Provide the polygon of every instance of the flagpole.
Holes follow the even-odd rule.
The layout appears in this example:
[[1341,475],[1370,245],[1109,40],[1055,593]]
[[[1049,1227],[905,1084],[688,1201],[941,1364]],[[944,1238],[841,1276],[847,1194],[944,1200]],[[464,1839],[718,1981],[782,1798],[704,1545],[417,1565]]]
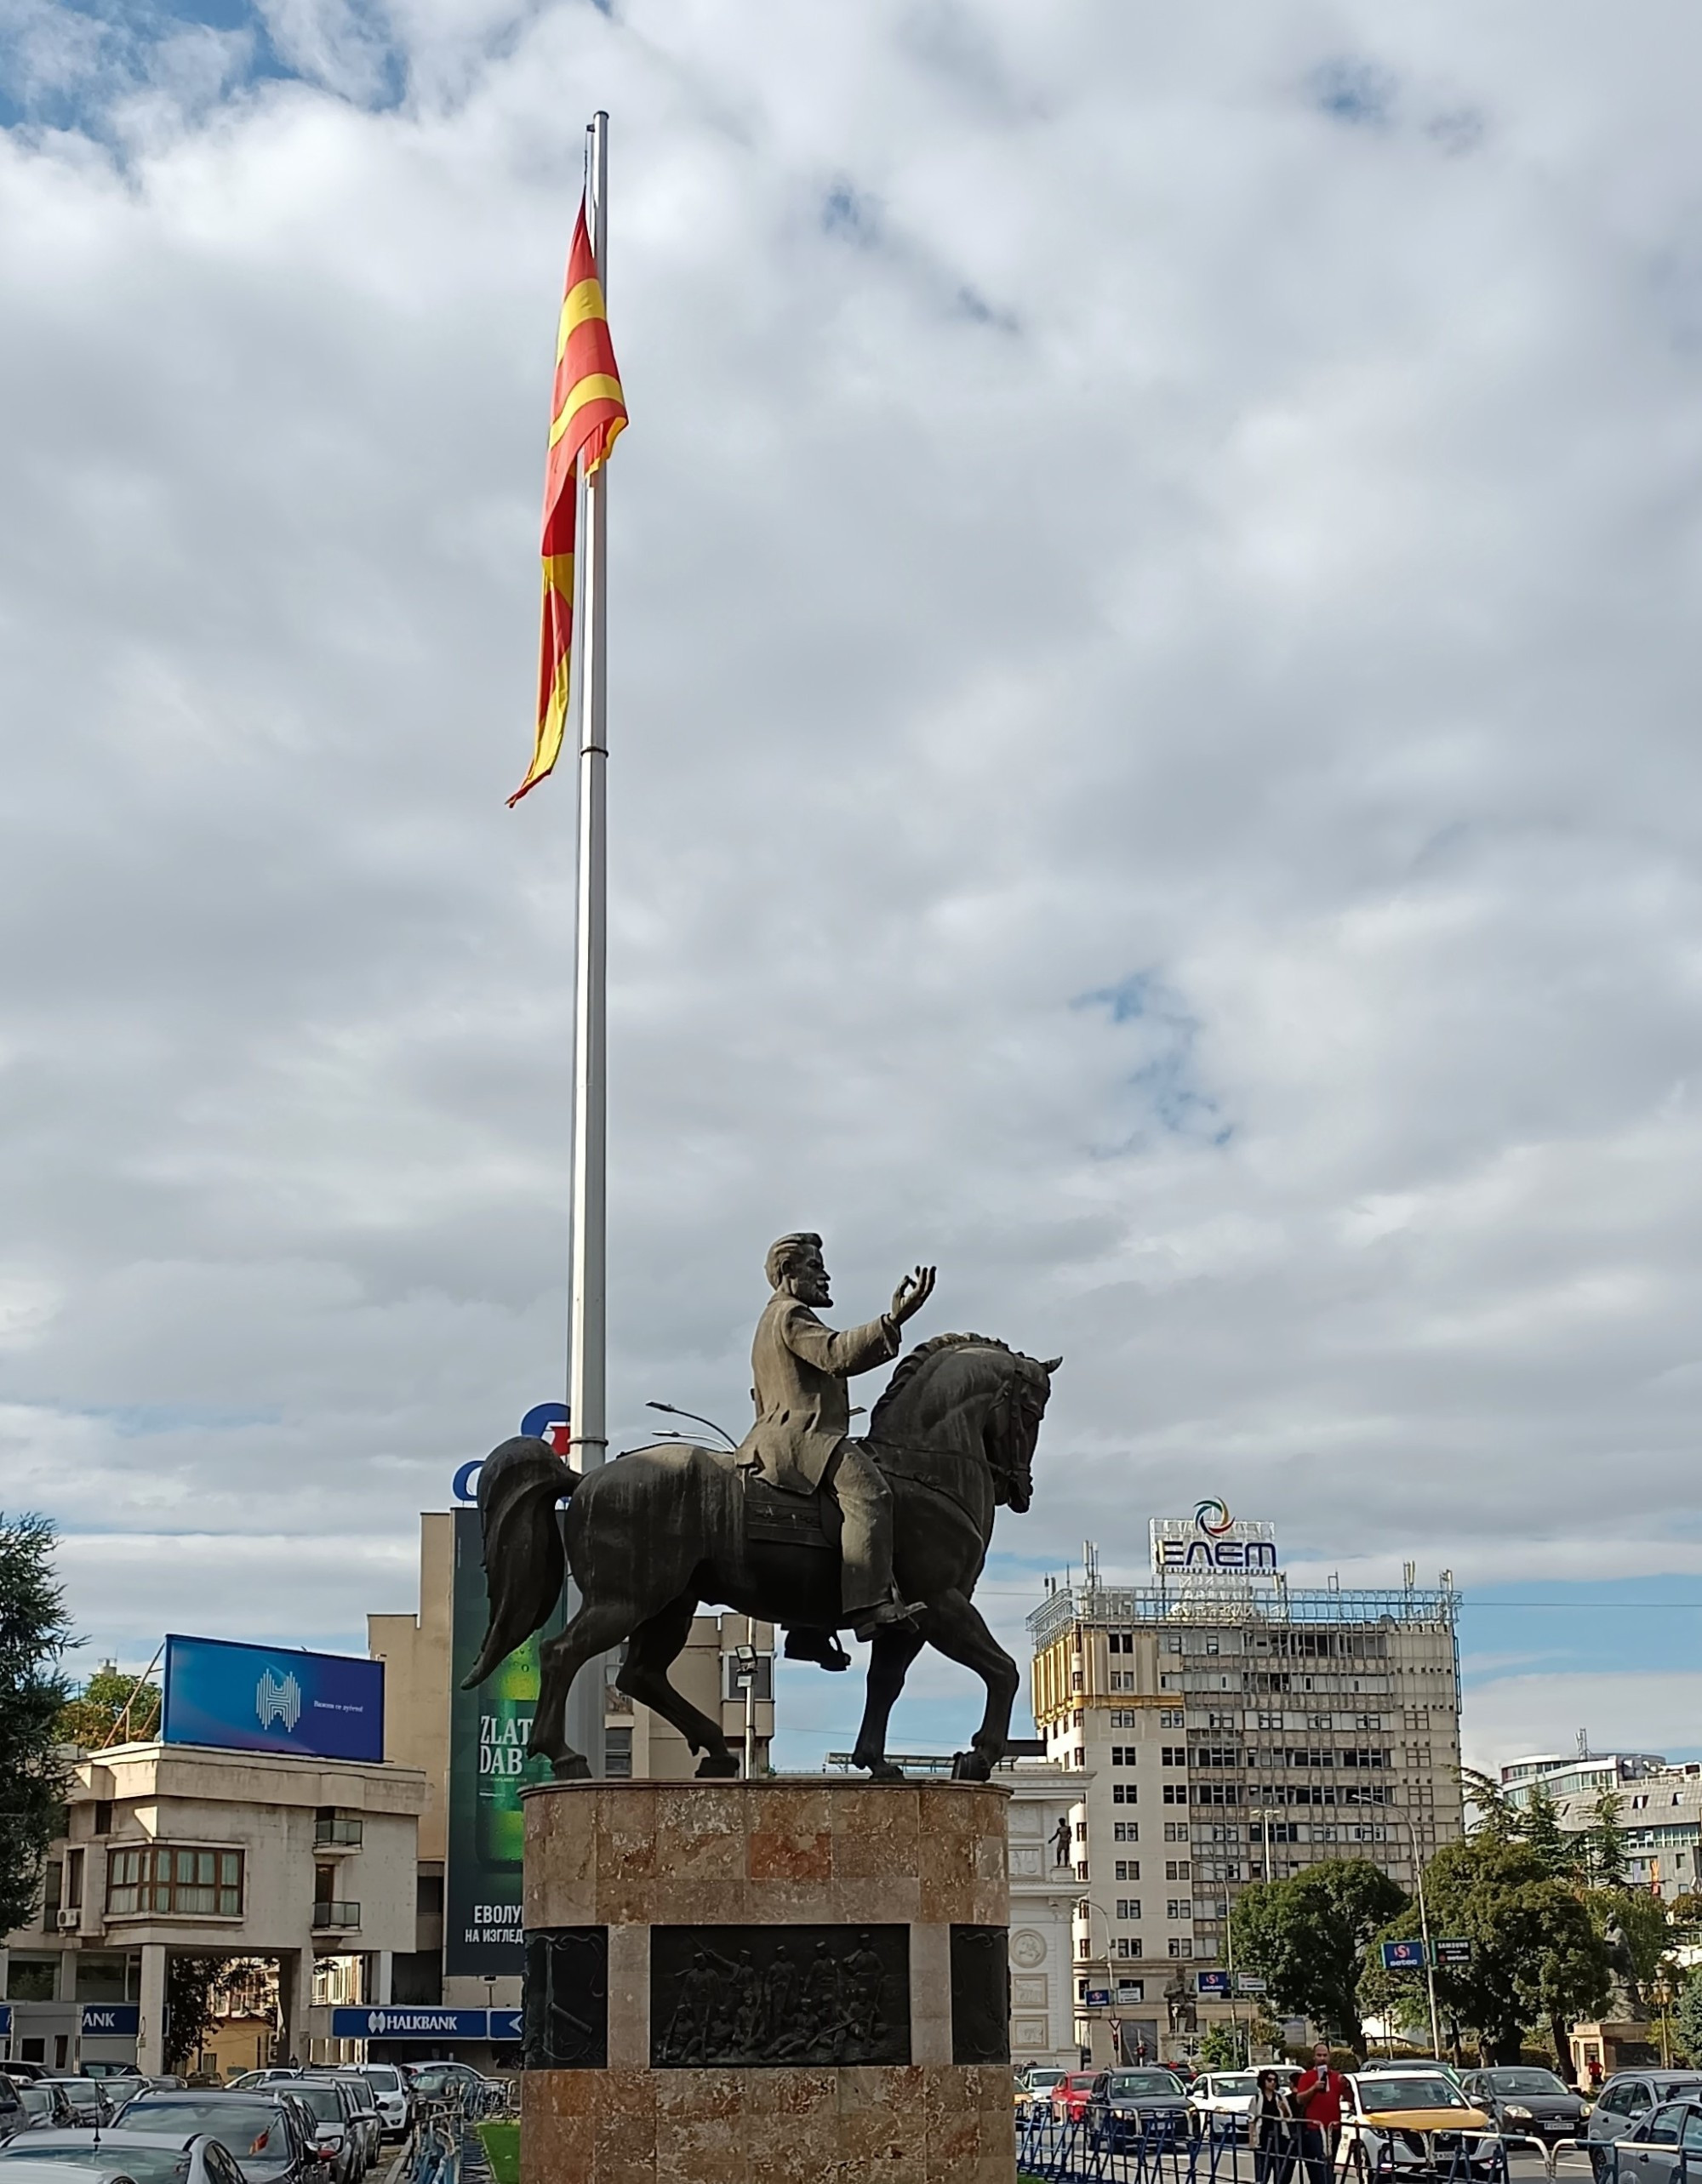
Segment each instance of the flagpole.
[[[606,1459],[606,1032],[607,882],[606,560],[608,465],[602,463],[582,484],[576,558],[579,761],[569,1357],[570,1463],[583,1474]],[[594,1777],[604,1774],[604,1679],[601,1660],[588,1664],[576,1680],[569,1707],[568,1740],[588,1758]],[[599,279],[606,299],[608,115],[599,111],[586,129],[587,224]]]

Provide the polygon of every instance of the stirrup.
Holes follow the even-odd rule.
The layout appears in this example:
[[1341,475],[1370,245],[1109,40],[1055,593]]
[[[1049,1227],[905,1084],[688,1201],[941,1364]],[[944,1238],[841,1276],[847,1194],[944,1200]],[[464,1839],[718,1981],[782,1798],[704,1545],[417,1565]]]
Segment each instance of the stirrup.
[[828,1671],[841,1672],[848,1669],[851,1657],[839,1643],[834,1632],[819,1628],[800,1627],[786,1630],[783,1648],[783,1658],[812,1662]]
[[906,1603],[895,1594],[867,1613],[854,1627],[854,1634],[860,1642],[870,1642],[883,1629],[913,1626],[915,1617],[925,1610],[926,1602]]

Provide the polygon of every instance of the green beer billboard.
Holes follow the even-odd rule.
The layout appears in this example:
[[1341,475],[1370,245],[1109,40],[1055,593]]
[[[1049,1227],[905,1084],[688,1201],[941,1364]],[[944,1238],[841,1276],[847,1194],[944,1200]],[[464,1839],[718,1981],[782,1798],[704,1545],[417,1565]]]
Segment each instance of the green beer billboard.
[[[523,1818],[519,1793],[525,1782],[550,1779],[549,1764],[525,1757],[540,1687],[539,1636],[516,1650],[473,1691],[461,1689],[485,1636],[488,1605],[478,1511],[462,1507],[454,1511],[448,1827],[443,1965],[447,1976],[519,1976],[523,1968],[522,1884]],[[557,1615],[540,1637],[561,1628]]]

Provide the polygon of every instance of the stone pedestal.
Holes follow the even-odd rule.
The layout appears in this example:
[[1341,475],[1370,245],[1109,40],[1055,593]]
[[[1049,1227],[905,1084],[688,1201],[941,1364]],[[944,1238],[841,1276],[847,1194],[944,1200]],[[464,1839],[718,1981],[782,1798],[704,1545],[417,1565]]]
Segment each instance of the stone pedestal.
[[887,1785],[814,1777],[728,1783],[554,1783],[526,1792],[527,2071],[523,2083],[522,2184],[1014,2184],[1014,2103],[1008,2038],[1006,1789],[951,1781]]

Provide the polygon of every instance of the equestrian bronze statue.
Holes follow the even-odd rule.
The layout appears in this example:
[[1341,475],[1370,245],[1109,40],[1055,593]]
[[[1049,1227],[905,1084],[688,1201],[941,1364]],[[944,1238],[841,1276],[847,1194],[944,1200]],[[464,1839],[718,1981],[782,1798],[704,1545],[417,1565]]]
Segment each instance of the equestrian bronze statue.
[[687,1702],[667,1678],[700,1604],[713,1604],[789,1628],[788,1653],[835,1668],[847,1664],[833,1634],[847,1627],[871,1643],[865,1710],[852,1758],[877,1780],[900,1775],[884,1753],[888,1722],[911,1662],[925,1644],[974,1670],[987,1691],[982,1722],[952,1769],[961,1779],[986,1780],[1005,1750],[1019,1674],[973,1604],[999,1505],[1029,1508],[1034,1450],[1059,1358],[1040,1362],[979,1334],[945,1334],[922,1343],[900,1361],[860,1440],[849,1438],[848,1378],[897,1355],[900,1327],[928,1301],[934,1270],[919,1268],[900,1285],[888,1312],[865,1326],[835,1333],[816,1314],[831,1297],[818,1235],[802,1232],[780,1240],[768,1257],[771,1296],[752,1348],[756,1423],[736,1451],[665,1443],[634,1451],[580,1475],[541,1440],[522,1436],[503,1443],[484,1463],[478,1484],[491,1626],[466,1686],[474,1687],[553,1615],[570,1569],[581,1603],[560,1635],[545,1641],[530,1753],[550,1759],[557,1778],[584,1777],[589,1765],[566,1741],[567,1698],[580,1669],[625,1642],[618,1687],[674,1725],[701,1756],[700,1777],[734,1777],[740,1767],[717,1722]]

